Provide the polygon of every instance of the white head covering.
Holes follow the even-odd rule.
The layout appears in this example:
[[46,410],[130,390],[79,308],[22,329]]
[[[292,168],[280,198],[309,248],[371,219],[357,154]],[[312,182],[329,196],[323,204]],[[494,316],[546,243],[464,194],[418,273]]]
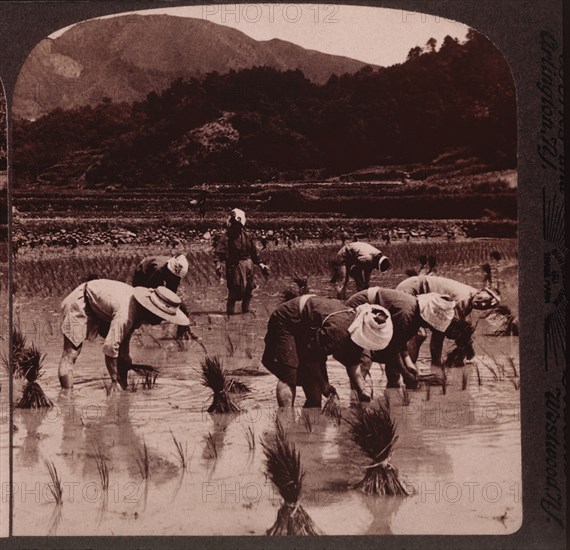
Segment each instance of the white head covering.
[[455,308],[456,302],[449,299],[449,297],[441,295],[437,293],[432,292],[425,294],[421,294],[417,296],[421,318],[436,330],[440,332],[445,332],[453,319],[455,314]]
[[166,265],[168,270],[175,275],[181,279],[185,277],[188,272],[189,267],[187,259],[184,254],[180,254],[180,255],[169,259]]
[[501,298],[499,293],[487,287],[477,291],[472,297],[472,301],[473,309],[482,310],[490,309],[495,307],[500,304]]
[[372,305],[367,303],[361,305],[356,308],[356,317],[348,329],[353,342],[364,349],[374,351],[381,350],[387,347],[391,340],[393,335],[393,326],[390,314],[386,308],[378,305]]
[[245,226],[246,220],[246,216],[244,211],[240,209],[236,208],[235,208],[231,210],[230,215],[228,219],[228,224],[231,223],[231,220],[234,219],[238,222],[243,226]]

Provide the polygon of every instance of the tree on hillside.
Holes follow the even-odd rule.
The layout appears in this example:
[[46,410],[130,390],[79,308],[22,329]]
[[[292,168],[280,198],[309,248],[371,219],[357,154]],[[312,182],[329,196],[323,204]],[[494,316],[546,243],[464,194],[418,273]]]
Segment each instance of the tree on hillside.
[[286,172],[299,174],[312,169],[336,176],[353,170],[381,164],[427,162],[450,149],[461,148],[493,167],[513,167],[516,163],[516,100],[512,75],[503,56],[488,39],[473,30],[463,44],[448,35],[437,52],[435,39],[428,40],[426,48],[412,47],[407,62],[378,70],[366,66],[356,73],[333,76],[323,85],[312,84],[300,71],[280,71],[266,66],[223,73],[212,72],[199,79],[176,80],[162,93],[149,93],[145,100],[131,105],[108,102],[70,111],[56,110],[34,122],[14,121],[14,172],[16,182],[49,182],[49,175],[77,161],[77,152],[85,152],[85,183],[90,186],[119,182],[131,187],[161,183],[182,186],[221,181],[247,181],[274,177]]

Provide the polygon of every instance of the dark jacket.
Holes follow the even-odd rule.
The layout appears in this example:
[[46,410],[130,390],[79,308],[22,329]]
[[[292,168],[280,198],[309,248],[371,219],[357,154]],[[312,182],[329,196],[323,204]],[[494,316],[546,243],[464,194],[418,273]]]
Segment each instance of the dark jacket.
[[215,246],[215,253],[220,261],[225,261],[227,265],[234,265],[243,260],[251,259],[257,265],[261,264],[258,254],[254,239],[243,227],[236,225],[228,229],[225,234],[221,236]]
[[[347,300],[346,305],[355,308],[360,305],[366,303],[377,304],[386,308],[389,312],[391,316],[393,325],[393,337],[388,346],[383,350],[374,352],[374,356],[387,356],[407,351],[407,343],[409,339],[416,335],[421,325],[421,319],[417,299],[413,296],[405,292],[391,289],[380,288],[378,292],[374,292],[375,287],[356,293]],[[368,296],[373,293],[372,300]]]
[[133,278],[132,287],[141,286],[148,288],[156,288],[160,286],[165,286],[173,292],[177,292],[181,279],[169,271],[166,264],[170,260],[171,256],[151,256],[143,259],[136,269]]

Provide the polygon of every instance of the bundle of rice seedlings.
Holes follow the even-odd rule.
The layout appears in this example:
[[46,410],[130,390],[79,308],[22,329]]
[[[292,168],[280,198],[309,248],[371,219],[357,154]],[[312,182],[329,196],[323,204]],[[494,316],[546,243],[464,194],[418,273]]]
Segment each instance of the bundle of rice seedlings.
[[21,365],[23,357],[27,348],[27,343],[25,335],[20,330],[18,326],[14,326],[12,333],[12,356],[13,360],[10,364],[8,357],[4,357],[3,360],[6,370],[15,377],[22,377],[23,373],[21,369]]
[[154,373],[146,371],[144,374],[142,385],[143,390],[144,389],[153,389],[156,384],[156,380],[158,376],[157,372]]
[[218,413],[239,412],[239,407],[232,401],[230,388],[231,384],[231,380],[227,376],[222,364],[217,356],[207,356],[201,364],[202,372],[202,381],[203,385],[213,390],[213,401],[209,408],[207,409],[209,413]]
[[41,408],[51,408],[53,404],[43,391],[37,381],[42,376],[43,361],[45,357],[34,345],[19,351],[17,368],[26,381],[21,399],[16,406],[20,408],[32,409]]
[[494,336],[519,336],[519,325],[517,317],[513,314],[508,306],[504,305],[500,305],[489,312],[484,318],[497,323],[497,327],[493,333]]
[[323,407],[322,412],[324,415],[336,421],[339,426],[342,418],[342,412],[340,403],[340,399],[336,391],[330,395],[327,401]]
[[456,339],[453,348],[448,353],[444,361],[444,366],[448,368],[460,367],[464,366],[466,360],[470,360],[476,355],[473,346],[473,334],[476,328],[468,323],[465,323],[459,335]]
[[266,531],[266,535],[286,535],[290,536],[307,535],[316,535],[320,534],[310,517],[300,503],[304,473],[301,466],[300,453],[296,450],[295,445],[289,442],[281,422],[277,419],[275,423],[276,431],[273,440],[263,440],[262,444],[266,460],[266,473],[276,487],[284,501],[281,507],[278,511],[276,520],[272,527]]
[[129,370],[136,372],[140,376],[145,376],[145,374],[154,374],[158,375],[160,371],[157,368],[147,364],[134,364],[134,363],[129,366]]
[[391,454],[398,438],[395,423],[392,419],[388,408],[379,403],[377,407],[357,407],[354,412],[354,417],[347,421],[349,428],[349,433],[354,442],[372,459],[373,463],[366,467],[365,477],[357,484],[356,488],[367,494],[394,495],[406,495],[410,494],[400,479],[397,469],[390,462]]

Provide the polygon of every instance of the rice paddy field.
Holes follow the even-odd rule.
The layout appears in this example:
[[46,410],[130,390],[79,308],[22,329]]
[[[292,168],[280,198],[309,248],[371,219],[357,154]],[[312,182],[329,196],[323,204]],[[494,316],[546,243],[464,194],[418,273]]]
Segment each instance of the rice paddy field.
[[[311,292],[333,297],[329,264],[341,243],[270,247],[262,252],[273,273],[267,282],[260,276],[252,305],[256,312],[224,318],[226,286],[216,277],[208,243],[189,247],[190,270],[180,292],[192,312],[193,330],[202,337],[205,350],[193,341],[178,343],[173,326],[142,327],[131,340],[132,360],[159,368],[155,381],[131,371],[128,391],[109,392],[100,341],[85,343],[75,369],[75,389],[61,391],[56,373],[62,347],[59,302],[88,275],[129,281],[140,258],[153,253],[170,254],[171,249],[134,245],[36,248],[32,251],[20,250],[15,261],[14,316],[29,341],[45,354],[40,385],[54,406],[50,409],[13,409],[13,533],[21,535],[264,535],[273,526],[284,500],[267,475],[264,443],[274,436],[277,418],[298,453],[304,474],[300,503],[319,533],[327,535],[400,534],[510,534],[520,527],[522,515],[518,336],[500,334],[499,322],[474,311],[476,357],[462,368],[445,369],[445,385],[423,386],[417,390],[385,389],[386,377],[380,364],[372,365],[373,400],[389,407],[398,438],[390,461],[397,471],[409,495],[367,495],[357,489],[371,461],[351,439],[349,421],[355,414],[345,368],[331,359],[328,364],[329,379],[339,392],[342,420],[337,421],[316,410],[302,410],[302,391],[294,410],[277,410],[275,396],[276,379],[260,365],[267,320],[293,276],[307,276]],[[418,255],[436,255],[438,273],[479,287],[483,281],[482,263],[491,263],[504,300],[516,318],[518,312],[516,240],[467,239],[459,241],[376,243],[392,260],[393,268],[384,274],[374,272],[372,283],[392,288],[405,277],[405,269],[418,268]],[[240,411],[225,414],[207,413],[213,393],[202,384],[201,366],[206,353],[217,357],[233,378],[252,390],[232,397]],[[441,369],[431,368],[427,341],[420,354],[419,370],[442,377]],[[0,425],[4,456],[9,423],[4,413]],[[23,380],[14,379],[14,400],[21,396]],[[6,398],[6,374],[2,374],[2,400]],[[501,261],[490,260],[490,252],[499,251]]]

